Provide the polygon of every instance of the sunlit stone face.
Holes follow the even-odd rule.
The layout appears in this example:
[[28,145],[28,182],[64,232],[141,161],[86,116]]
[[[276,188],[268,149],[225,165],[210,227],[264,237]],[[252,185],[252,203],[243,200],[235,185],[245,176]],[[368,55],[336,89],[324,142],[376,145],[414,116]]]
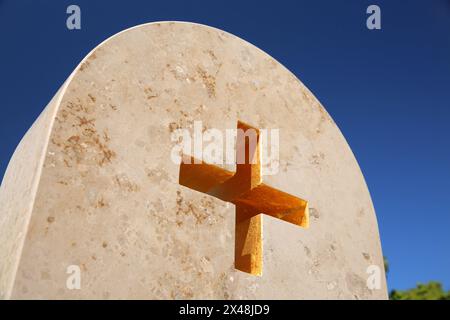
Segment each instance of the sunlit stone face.
[[[3,298],[117,298],[165,299],[180,298],[270,299],[277,298],[297,299],[350,298],[369,299],[386,298],[386,289],[376,217],[364,179],[349,147],[335,124],[314,96],[287,70],[271,57],[245,41],[219,30],[189,23],[153,23],[130,29],[113,37],[96,48],[76,69],[22,141],[8,168],[0,193],[0,254],[0,293]],[[259,276],[235,269],[235,205],[180,184],[180,164],[172,162],[171,155],[176,142],[171,139],[176,129],[192,129],[195,121],[201,121],[205,130],[213,128],[223,132],[235,128],[239,120],[258,128],[276,129],[279,133],[278,173],[261,176],[265,184],[309,202],[309,230],[265,214],[261,220],[263,273]],[[368,288],[368,270],[380,270],[379,289]],[[225,161],[220,167],[232,172],[237,168]],[[79,275],[79,284],[73,277]]]

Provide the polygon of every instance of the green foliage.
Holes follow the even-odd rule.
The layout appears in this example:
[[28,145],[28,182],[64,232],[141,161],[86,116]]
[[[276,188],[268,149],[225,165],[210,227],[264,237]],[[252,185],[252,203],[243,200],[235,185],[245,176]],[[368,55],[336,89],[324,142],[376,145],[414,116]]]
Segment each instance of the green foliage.
[[446,292],[443,289],[441,283],[433,281],[423,284],[419,283],[416,288],[411,289],[402,291],[392,290],[390,294],[390,299],[393,300],[450,300],[450,291]]
[[[446,292],[444,291],[440,282],[432,281],[425,284],[418,283],[416,287],[408,290],[392,290],[389,296],[390,300],[450,300],[450,291]],[[389,266],[388,259],[383,256],[386,275],[389,271]]]

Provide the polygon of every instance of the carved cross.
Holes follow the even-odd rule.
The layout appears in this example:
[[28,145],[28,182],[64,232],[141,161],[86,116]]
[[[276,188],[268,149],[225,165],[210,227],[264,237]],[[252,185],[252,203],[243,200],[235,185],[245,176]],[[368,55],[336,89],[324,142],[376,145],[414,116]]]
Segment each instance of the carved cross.
[[183,158],[191,161],[182,161],[180,167],[179,184],[234,204],[236,209],[235,230],[235,268],[253,275],[262,275],[262,214],[264,214],[307,228],[309,223],[309,214],[307,201],[301,199],[262,183],[261,150],[260,131],[238,120],[237,126],[238,130],[236,145],[236,174],[217,166],[205,163],[184,154]]

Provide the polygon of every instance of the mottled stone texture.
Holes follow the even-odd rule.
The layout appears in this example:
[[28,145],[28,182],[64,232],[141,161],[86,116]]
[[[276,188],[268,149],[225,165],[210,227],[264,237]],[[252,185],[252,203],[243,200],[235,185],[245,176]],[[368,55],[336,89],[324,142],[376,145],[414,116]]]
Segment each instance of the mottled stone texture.
[[[355,158],[337,126],[317,100],[299,80],[274,59],[245,41],[217,29],[188,23],[152,23],[126,30],[98,46],[77,68],[23,139],[12,159],[2,184],[0,194],[0,290],[2,298],[130,298],[149,299],[200,298],[239,299],[244,298],[371,299],[386,298],[386,287],[376,218],[368,190]],[[177,128],[191,128],[194,120],[202,120],[205,128],[235,128],[238,119],[260,128],[280,128],[280,173],[263,178],[267,184],[309,201],[311,216],[309,229],[304,229],[264,215],[264,269],[262,278],[234,270],[234,206],[178,184],[179,167],[170,160],[172,143],[170,133]],[[382,289],[368,290],[366,268],[373,263],[382,268]],[[81,267],[81,290],[66,289],[66,267],[73,264]]]

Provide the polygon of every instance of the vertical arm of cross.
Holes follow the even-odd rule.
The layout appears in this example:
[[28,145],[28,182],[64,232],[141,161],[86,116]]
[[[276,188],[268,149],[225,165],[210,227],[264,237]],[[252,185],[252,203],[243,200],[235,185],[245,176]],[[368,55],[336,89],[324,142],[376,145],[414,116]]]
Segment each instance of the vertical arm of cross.
[[262,214],[253,208],[239,205],[237,205],[236,208],[235,235],[235,268],[241,271],[260,276],[262,273],[263,262],[262,227]]
[[[236,205],[235,238],[235,268],[242,271],[255,275],[262,275],[262,261],[263,257],[262,252],[262,214],[256,207],[241,205]],[[236,152],[236,173],[230,181],[244,191],[247,192],[259,186],[262,182],[261,149],[260,130],[242,122],[238,121],[237,129]]]
[[259,129],[253,127],[239,120],[237,125],[236,154],[236,172],[234,179],[241,184],[245,185],[246,189],[248,190],[252,189],[262,183],[261,151],[261,146],[260,133]]

